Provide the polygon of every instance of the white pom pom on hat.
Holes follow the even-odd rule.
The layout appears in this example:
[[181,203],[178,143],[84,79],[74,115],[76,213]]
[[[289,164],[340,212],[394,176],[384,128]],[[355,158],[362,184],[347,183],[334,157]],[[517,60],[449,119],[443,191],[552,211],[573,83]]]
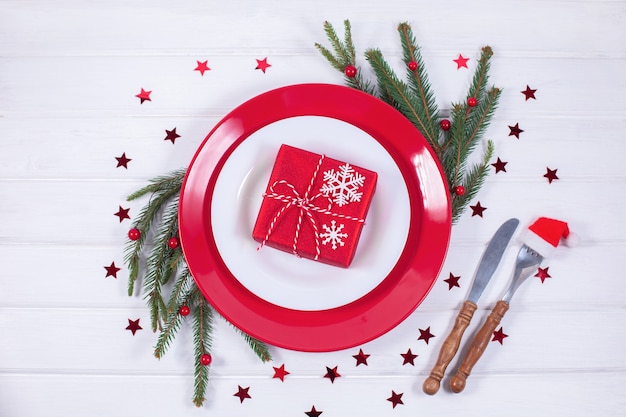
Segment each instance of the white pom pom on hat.
[[523,240],[524,243],[534,249],[545,258],[549,257],[562,241],[566,246],[571,247],[577,246],[580,241],[579,236],[571,232],[567,223],[559,220],[543,217],[541,217],[528,227],[528,232]]

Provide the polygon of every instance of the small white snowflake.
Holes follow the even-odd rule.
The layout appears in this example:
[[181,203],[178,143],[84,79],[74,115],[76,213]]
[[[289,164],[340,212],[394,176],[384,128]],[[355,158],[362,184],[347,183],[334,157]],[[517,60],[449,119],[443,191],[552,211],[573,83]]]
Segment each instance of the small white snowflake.
[[344,232],[341,232],[344,227],[344,224],[341,224],[337,227],[335,220],[331,220],[331,227],[323,223],[322,227],[326,232],[320,233],[320,237],[323,238],[322,244],[327,245],[325,244],[330,243],[333,250],[336,250],[338,246],[344,246],[345,242],[341,239],[347,238],[348,234]]
[[341,207],[352,202],[360,202],[363,193],[357,191],[364,184],[365,178],[364,176],[355,171],[353,167],[346,163],[346,164],[339,166],[338,172],[333,169],[324,172],[324,184],[320,190],[324,195],[332,197],[332,201]]

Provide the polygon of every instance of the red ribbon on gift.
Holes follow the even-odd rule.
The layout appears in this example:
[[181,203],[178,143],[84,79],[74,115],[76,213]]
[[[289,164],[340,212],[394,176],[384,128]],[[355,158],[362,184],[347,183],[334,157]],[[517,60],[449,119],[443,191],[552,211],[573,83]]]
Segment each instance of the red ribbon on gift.
[[[299,240],[302,223],[306,216],[314,232],[316,254],[313,260],[318,260],[320,255],[320,239],[316,220],[312,213],[315,212],[357,222],[363,223],[364,219],[333,212],[331,210],[332,204],[332,200],[320,192],[311,197],[309,195],[317,177],[325,157],[325,155],[321,155],[304,195],[300,196],[294,185],[285,180],[277,180],[268,187],[269,193],[265,193],[263,197],[274,199],[285,203],[276,214],[270,223],[266,234],[258,249],[262,248],[269,238],[282,214],[291,207],[296,207],[300,209],[295,230],[292,248],[292,253],[297,256],[297,245]],[[324,197],[328,202],[327,207],[324,208],[314,204],[314,201]],[[274,189],[280,186],[285,186],[290,192],[290,194],[279,194]]]

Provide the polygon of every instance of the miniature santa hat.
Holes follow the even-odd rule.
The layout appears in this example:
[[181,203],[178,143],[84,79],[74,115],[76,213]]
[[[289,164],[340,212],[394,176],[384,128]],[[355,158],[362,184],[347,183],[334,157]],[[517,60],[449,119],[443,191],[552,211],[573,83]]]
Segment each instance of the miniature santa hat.
[[577,246],[580,240],[578,236],[570,231],[567,223],[559,220],[544,217],[540,217],[532,224],[528,228],[526,236],[523,240],[525,244],[531,247],[545,258],[548,258],[554,251],[561,241],[568,247],[572,247]]

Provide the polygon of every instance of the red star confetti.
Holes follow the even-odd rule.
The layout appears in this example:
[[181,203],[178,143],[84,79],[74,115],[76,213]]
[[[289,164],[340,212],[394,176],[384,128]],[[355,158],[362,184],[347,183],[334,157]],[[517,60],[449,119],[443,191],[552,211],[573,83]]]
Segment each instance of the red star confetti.
[[400,354],[403,358],[403,364],[401,365],[411,364],[413,367],[414,365],[414,360],[419,356],[417,355],[412,353],[410,347],[406,353],[402,353]]
[[525,101],[527,101],[532,98],[536,100],[535,93],[537,91],[536,89],[532,89],[527,85],[525,90],[521,91],[522,95],[523,93],[525,97]]
[[282,381],[284,381],[284,377],[289,374],[291,374],[289,372],[285,370],[285,365],[283,364],[279,367],[273,367],[274,371],[274,374],[272,378],[277,378],[281,380]]
[[503,332],[502,327],[500,327],[500,328],[495,331],[494,331],[493,335],[492,342],[495,341],[499,342],[502,346],[504,338],[508,337],[508,335]]
[[240,401],[240,403],[243,403],[244,400],[251,397],[248,392],[250,387],[248,387],[244,388],[239,385],[238,384],[238,389],[237,393],[233,394],[233,396],[239,397]]
[[463,54],[459,54],[458,58],[452,61],[455,62],[457,65],[457,69],[459,69],[463,67],[468,68],[467,63],[469,59],[470,58],[465,58],[461,55]]
[[327,372],[326,373],[324,376],[324,378],[329,378],[332,384],[333,382],[334,384],[334,380],[339,377],[341,377],[342,376],[338,373],[337,366],[336,366],[333,368],[326,367]]
[[479,200],[476,205],[472,206],[470,205],[471,210],[472,208],[472,216],[480,216],[481,218],[483,217],[483,213],[487,208],[482,206]]
[[538,270],[537,274],[533,275],[536,277],[540,278],[541,282],[544,283],[545,279],[550,278],[551,278],[551,276],[548,271],[549,269],[549,267],[543,268],[539,267]]
[[508,136],[514,136],[518,139],[519,139],[519,135],[525,131],[519,128],[519,123],[517,123],[513,126],[508,126],[510,130],[510,132]]
[[391,397],[387,398],[387,401],[390,401],[392,404],[392,408],[395,408],[398,404],[402,405],[404,404],[402,400],[403,393],[394,393],[396,392],[392,390],[392,392]]
[[117,159],[117,164],[116,168],[123,167],[126,169],[127,169],[127,165],[132,159],[126,157],[125,152],[119,157],[115,157],[116,161]]
[[559,178],[557,175],[557,170],[559,169],[555,169],[553,170],[547,167],[547,170],[546,174],[543,175],[543,177],[547,178],[548,182],[551,183],[555,180],[558,180]]
[[116,267],[115,263],[113,261],[110,266],[104,266],[107,272],[106,273],[105,278],[111,276],[112,276],[115,278],[117,278],[117,272],[121,270],[121,268]]
[[508,162],[505,162],[503,161],[498,157],[496,162],[491,164],[495,169],[495,173],[497,174],[499,172],[506,172],[506,166]]
[[262,60],[256,59],[257,63],[256,70],[260,70],[264,73],[266,72],[267,68],[271,67],[271,63],[270,65],[267,61],[267,57]]
[[171,144],[175,144],[175,140],[181,136],[176,132],[176,127],[175,127],[171,130],[165,130],[166,134],[166,138],[165,136],[164,140],[169,140],[173,143]]
[[314,404],[311,409],[312,410],[304,413],[309,417],[319,417],[322,413],[322,411],[320,411],[316,410]]
[[448,278],[444,280],[448,285],[450,290],[454,287],[460,287],[459,283],[458,282],[460,278],[460,276],[455,276],[451,273],[450,273]]
[[151,101],[150,95],[152,91],[146,91],[142,88],[141,87],[141,92],[134,96],[140,99],[140,104],[143,104],[144,101]]
[[120,224],[124,219],[130,219],[129,212],[130,208],[125,209],[120,206],[119,207],[118,212],[114,213],[114,215],[119,217]]
[[430,331],[430,326],[426,329],[419,329],[420,335],[417,340],[424,340],[426,344],[428,344],[430,338],[435,337]]
[[354,366],[358,366],[361,364],[368,365],[367,363],[367,359],[370,355],[369,354],[365,354],[362,349],[360,349],[358,354],[356,355],[352,355],[355,360],[356,360],[356,365]]
[[131,330],[133,337],[137,331],[142,329],[142,328],[139,324],[140,319],[134,320],[128,319],[129,324],[126,328],[126,330]]
[[194,71],[199,71],[201,75],[202,76],[203,76],[205,71],[211,70],[212,69],[207,66],[208,61],[200,62],[202,61],[197,61],[197,65]]

